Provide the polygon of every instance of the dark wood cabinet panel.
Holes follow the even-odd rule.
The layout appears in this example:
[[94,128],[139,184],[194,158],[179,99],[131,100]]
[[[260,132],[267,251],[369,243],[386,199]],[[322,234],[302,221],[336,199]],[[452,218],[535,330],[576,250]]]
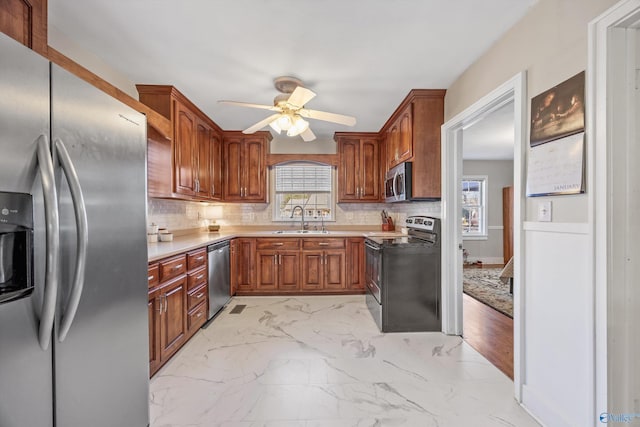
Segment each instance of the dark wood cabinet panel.
[[302,254],[302,282],[301,286],[302,290],[320,290],[323,288],[324,270],[324,251],[304,251]]
[[255,267],[256,249],[256,243],[255,239],[248,239],[242,238],[240,239],[234,239],[235,250],[232,254],[232,271],[235,290],[237,292],[254,290],[256,286],[256,271]]
[[300,285],[300,256],[299,252],[292,252],[283,251],[278,254],[279,269],[278,272],[278,290],[295,291],[299,289]]
[[152,375],[158,370],[161,365],[160,346],[160,320],[161,310],[160,297],[161,293],[158,289],[149,293],[148,305],[149,347],[149,361],[150,375]]
[[203,199],[210,199],[211,195],[211,145],[210,134],[212,130],[203,121],[198,121],[196,132],[196,146],[194,150],[194,162],[196,174],[195,179],[195,191],[196,197]]
[[161,359],[163,362],[172,356],[182,345],[186,339],[186,276],[182,276],[168,284],[162,289],[163,310],[160,319],[160,347]]
[[191,196],[195,195],[194,147],[196,146],[195,137],[196,128],[195,117],[188,109],[178,102],[175,102],[175,106],[176,128],[174,144],[175,184],[175,192],[184,195]]
[[194,335],[207,320],[207,313],[208,307],[206,302],[203,302],[193,309],[187,314],[187,337],[189,338]]
[[257,261],[257,278],[256,289],[260,291],[272,291],[277,289],[278,281],[278,255],[276,251],[264,250],[259,250],[256,255]]
[[347,241],[347,287],[352,290],[364,290],[365,259],[364,244],[364,238],[349,238]]
[[338,174],[338,202],[376,202],[381,200],[381,185],[382,171],[380,165],[380,143],[377,133],[357,133],[341,132],[335,134],[334,138],[338,144],[338,155],[339,159]]
[[324,288],[330,290],[343,290],[346,286],[346,262],[345,264],[346,254],[344,250],[329,250],[324,252]]
[[26,46],[46,57],[48,52],[47,0],[0,0],[0,31],[4,33]]
[[267,202],[267,169],[266,160],[271,137],[269,132],[261,132],[248,136],[238,132],[225,132],[224,143],[225,162],[224,167],[224,201],[253,202]]
[[216,132],[211,130],[210,135],[210,186],[211,184],[210,196],[211,200],[223,200],[223,156],[222,137]]

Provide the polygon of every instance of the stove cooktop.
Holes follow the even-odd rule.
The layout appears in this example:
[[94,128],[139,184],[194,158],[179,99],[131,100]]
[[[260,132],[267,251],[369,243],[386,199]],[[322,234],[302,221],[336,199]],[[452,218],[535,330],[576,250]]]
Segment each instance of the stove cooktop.
[[409,236],[404,236],[400,237],[387,238],[383,237],[367,237],[367,240],[371,241],[380,246],[387,247],[391,246],[412,245],[431,245],[432,243],[426,240]]

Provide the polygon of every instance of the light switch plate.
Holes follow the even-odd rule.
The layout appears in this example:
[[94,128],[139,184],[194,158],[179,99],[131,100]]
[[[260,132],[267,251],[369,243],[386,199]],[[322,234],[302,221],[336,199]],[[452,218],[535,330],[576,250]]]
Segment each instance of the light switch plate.
[[543,201],[538,204],[538,221],[543,222],[550,222],[552,217],[552,202],[550,201]]

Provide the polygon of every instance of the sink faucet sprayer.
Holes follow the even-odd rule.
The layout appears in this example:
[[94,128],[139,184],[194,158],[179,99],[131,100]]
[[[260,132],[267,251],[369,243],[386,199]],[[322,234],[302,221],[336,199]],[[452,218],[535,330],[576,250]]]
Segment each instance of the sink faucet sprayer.
[[301,231],[304,231],[305,228],[304,223],[304,209],[302,206],[298,205],[296,205],[292,210],[292,212],[290,218],[294,218],[293,217],[295,213],[298,208],[301,210]]

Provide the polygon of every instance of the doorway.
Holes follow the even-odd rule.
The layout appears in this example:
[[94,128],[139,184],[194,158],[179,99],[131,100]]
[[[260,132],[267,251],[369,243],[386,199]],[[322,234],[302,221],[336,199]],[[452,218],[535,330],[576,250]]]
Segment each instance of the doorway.
[[521,72],[505,83],[445,123],[442,128],[442,232],[449,237],[442,241],[443,262],[442,267],[442,281],[443,333],[457,335],[463,335],[463,287],[462,268],[463,262],[462,213],[461,186],[463,174],[463,148],[464,130],[500,108],[512,102],[514,114],[513,183],[513,255],[514,259],[513,272],[513,374],[515,398],[521,402],[521,368],[523,364],[521,346],[521,337],[524,326],[520,315],[523,304],[520,290],[522,286],[522,241],[521,236],[523,207],[524,203],[523,191],[524,155],[526,100],[526,72]]
[[490,111],[480,119],[462,130],[462,182],[460,198],[462,202],[462,226],[463,262],[461,275],[463,279],[463,338],[503,373],[513,380],[513,302],[511,266],[513,241],[512,236],[514,164],[514,101],[510,101]]
[[587,122],[588,151],[594,153],[587,167],[595,171],[588,185],[595,190],[590,202],[590,219],[595,237],[593,251],[595,263],[595,294],[596,344],[595,349],[596,375],[596,414],[635,414],[640,411],[640,369],[637,363],[637,355],[640,350],[640,339],[637,329],[640,313],[637,309],[640,299],[640,288],[636,280],[640,272],[640,226],[636,218],[639,209],[640,175],[637,166],[640,161],[640,129],[637,124],[640,117],[640,0],[629,0],[620,2],[589,24],[588,105],[589,116]]

